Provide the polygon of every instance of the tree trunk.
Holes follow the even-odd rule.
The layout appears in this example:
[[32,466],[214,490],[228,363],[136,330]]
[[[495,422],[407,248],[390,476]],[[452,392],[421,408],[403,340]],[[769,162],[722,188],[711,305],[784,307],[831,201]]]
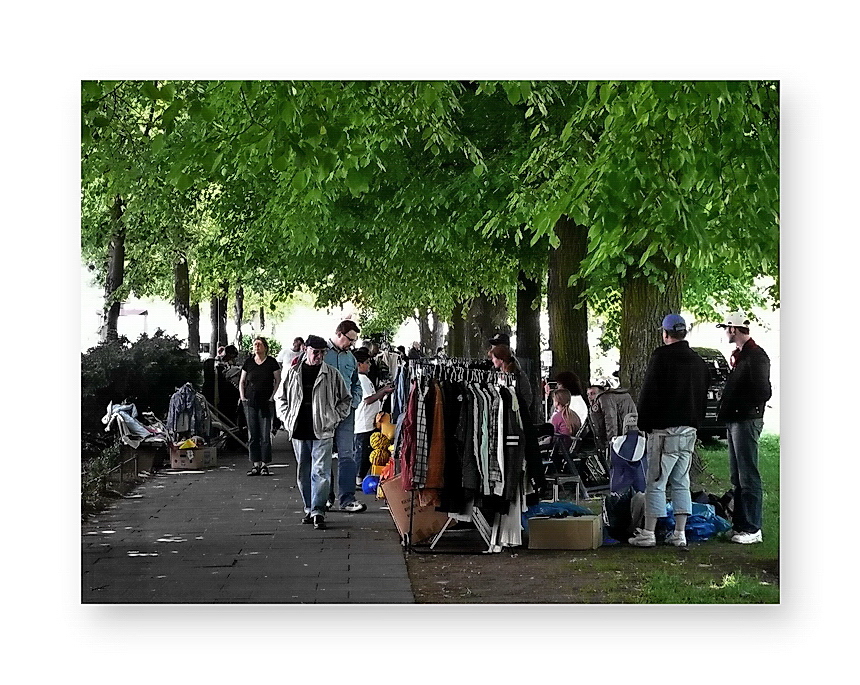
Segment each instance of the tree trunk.
[[121,197],[117,195],[113,206],[110,211],[110,216],[113,232],[108,251],[108,265],[105,282],[104,315],[100,336],[102,342],[118,339],[118,321],[122,302],[117,300],[115,295],[122,285],[124,278],[125,246],[125,229],[122,219],[125,206]]
[[215,357],[219,346],[227,344],[226,326],[227,316],[227,297],[213,294],[210,299],[210,321],[212,331],[210,337],[210,357]]
[[241,344],[242,330],[241,330],[244,313],[244,294],[242,286],[238,286],[235,293],[234,312],[234,318],[237,331],[235,343],[237,346]]
[[[187,321],[189,333],[188,338],[188,349],[191,354],[199,355],[199,306],[197,312],[198,319],[196,325],[192,327],[191,314],[189,272],[187,260],[180,256],[174,266],[174,297],[173,302],[176,314]],[[196,345],[192,338],[196,337]],[[193,330],[196,326],[196,336]]]
[[431,310],[433,318],[433,326],[431,330],[431,348],[430,353],[435,356],[437,349],[444,346],[444,323],[435,310]]
[[429,310],[425,308],[416,311],[416,317],[419,327],[419,339],[421,352],[427,357],[429,354],[428,349],[432,344],[432,333],[429,322]]
[[464,315],[467,305],[463,302],[457,302],[453,309],[447,336],[447,352],[449,356],[456,357],[464,357],[465,331],[465,320]]
[[[517,341],[516,354],[537,398],[539,392],[540,366],[540,321],[541,287],[539,281],[528,276],[524,271],[520,271],[518,275],[519,286],[517,292],[517,326],[516,333]],[[535,414],[531,419],[536,422],[543,422],[537,415],[541,402],[535,402]]]
[[656,285],[638,272],[634,274],[630,273],[624,282],[620,334],[620,369],[619,378],[621,386],[628,389],[635,400],[641,387],[650,356],[654,349],[663,344],[659,329],[663,317],[667,314],[680,312],[683,279],[673,264],[663,264],[663,268],[670,274],[662,281],[666,288],[661,292]]
[[200,348],[200,310],[199,303],[195,303],[189,306],[188,325],[188,349],[194,356],[199,358]]
[[466,357],[484,358],[489,348],[489,340],[496,332],[502,332],[510,334],[511,329],[507,321],[508,316],[507,303],[504,295],[488,296],[483,293],[471,301],[466,318],[466,329],[464,351]]
[[585,282],[577,279],[573,285],[568,285],[570,277],[578,273],[587,250],[588,229],[578,224],[563,214],[555,224],[555,232],[559,239],[559,246],[549,251],[548,284],[547,301],[549,325],[549,347],[552,351],[551,379],[562,371],[572,371],[586,387],[590,382],[590,353],[588,341],[588,329],[587,310],[584,300]]

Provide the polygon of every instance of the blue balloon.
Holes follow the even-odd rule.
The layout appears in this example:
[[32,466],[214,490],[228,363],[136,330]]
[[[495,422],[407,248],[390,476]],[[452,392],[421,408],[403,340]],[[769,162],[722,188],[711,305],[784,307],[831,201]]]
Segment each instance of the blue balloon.
[[379,485],[380,477],[375,475],[367,475],[362,482],[362,489],[363,493],[368,494],[375,494]]

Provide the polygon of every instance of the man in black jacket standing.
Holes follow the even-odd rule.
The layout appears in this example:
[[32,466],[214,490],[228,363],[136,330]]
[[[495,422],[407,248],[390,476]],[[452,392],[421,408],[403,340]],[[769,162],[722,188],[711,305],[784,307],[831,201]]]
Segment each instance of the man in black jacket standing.
[[726,423],[731,478],[734,489],[734,507],[731,541],[742,544],[762,543],[762,485],[758,466],[759,440],[762,431],[765,403],[771,398],[770,361],[766,353],[750,336],[750,320],[742,313],[736,313],[727,317],[723,323],[716,325],[725,329],[728,342],[736,344],[730,360],[732,369],[723,391],[717,417]]
[[648,469],[645,494],[645,529],[637,529],[636,535],[627,541],[633,546],[652,547],[656,544],[655,531],[657,519],[666,515],[666,485],[671,487],[675,524],[675,530],[667,537],[667,542],[678,547],[686,545],[685,526],[692,509],[689,474],[697,429],[704,418],[710,373],[703,359],[686,342],[687,325],[679,314],[669,314],[663,319],[661,328],[664,345],[652,352],[637,403],[639,429],[648,434],[647,445]]

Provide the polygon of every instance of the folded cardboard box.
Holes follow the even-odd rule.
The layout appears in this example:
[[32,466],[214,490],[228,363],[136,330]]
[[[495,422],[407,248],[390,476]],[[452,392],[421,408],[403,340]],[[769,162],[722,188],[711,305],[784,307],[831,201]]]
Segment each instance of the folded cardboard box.
[[198,470],[217,467],[217,448],[211,447],[180,450],[175,446],[171,446],[170,450],[171,464],[171,469]]
[[602,526],[601,517],[592,515],[560,518],[540,517],[533,517],[528,520],[529,549],[555,549],[578,550],[597,549],[602,543]]

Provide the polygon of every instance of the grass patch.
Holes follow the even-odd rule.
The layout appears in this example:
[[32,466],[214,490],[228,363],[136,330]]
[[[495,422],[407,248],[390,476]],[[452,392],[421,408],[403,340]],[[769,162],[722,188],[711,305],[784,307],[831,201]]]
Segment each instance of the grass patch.
[[779,586],[741,572],[725,573],[722,578],[714,579],[711,575],[703,573],[685,574],[681,576],[664,571],[656,571],[649,575],[638,599],[639,603],[652,604],[779,604]]
[[[763,521],[762,528],[763,540],[762,544],[751,545],[756,557],[778,559],[779,549],[780,511],[780,437],[775,434],[765,434],[760,441],[759,465],[763,486]],[[715,445],[700,447],[699,451],[706,473],[699,485],[719,496],[732,487],[730,481],[727,446],[723,441]]]

